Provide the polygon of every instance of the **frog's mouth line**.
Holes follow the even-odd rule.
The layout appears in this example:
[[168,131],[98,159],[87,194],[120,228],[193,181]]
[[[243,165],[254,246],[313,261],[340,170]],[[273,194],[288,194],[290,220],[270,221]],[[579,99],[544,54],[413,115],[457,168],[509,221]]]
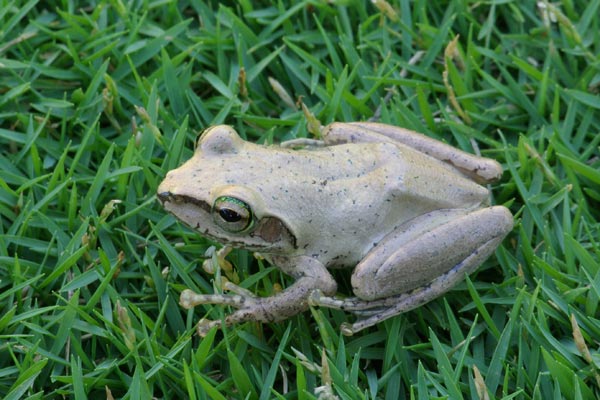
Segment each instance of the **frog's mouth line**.
[[212,207],[206,202],[187,195],[178,195],[167,191],[167,192],[158,193],[157,196],[159,200],[163,205],[168,202],[173,202],[178,204],[185,203],[192,204],[210,214]]

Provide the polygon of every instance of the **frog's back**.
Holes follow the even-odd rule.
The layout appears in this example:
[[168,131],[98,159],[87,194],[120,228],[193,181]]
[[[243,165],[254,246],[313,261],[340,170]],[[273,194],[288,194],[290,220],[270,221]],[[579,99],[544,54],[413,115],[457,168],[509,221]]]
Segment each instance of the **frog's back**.
[[[301,231],[310,233],[304,243],[307,250],[330,266],[352,266],[357,262],[384,237],[403,223],[433,210],[457,208],[475,208],[487,202],[488,190],[468,179],[448,165],[406,146],[389,143],[366,143],[333,146],[320,150],[310,150],[305,156],[310,162],[300,162],[296,169],[304,172],[304,178],[297,182],[303,190],[297,190],[298,202],[290,198],[290,203],[295,205],[304,217],[297,219],[303,224]],[[324,255],[323,245],[314,241],[315,237],[329,242]]]

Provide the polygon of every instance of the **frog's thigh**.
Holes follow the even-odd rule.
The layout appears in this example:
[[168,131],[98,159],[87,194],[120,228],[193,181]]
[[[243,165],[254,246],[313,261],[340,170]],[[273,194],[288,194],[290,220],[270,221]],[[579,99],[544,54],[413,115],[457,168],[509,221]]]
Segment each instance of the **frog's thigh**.
[[470,212],[457,210],[440,210],[422,216],[399,228],[378,244],[356,268],[352,276],[352,284],[355,295],[364,300],[374,300],[402,294],[425,286],[454,268],[458,269],[459,274],[452,274],[452,279],[448,280],[434,293],[429,293],[432,299],[450,288],[481,264],[494,250],[512,227],[512,217],[506,207],[496,206]]

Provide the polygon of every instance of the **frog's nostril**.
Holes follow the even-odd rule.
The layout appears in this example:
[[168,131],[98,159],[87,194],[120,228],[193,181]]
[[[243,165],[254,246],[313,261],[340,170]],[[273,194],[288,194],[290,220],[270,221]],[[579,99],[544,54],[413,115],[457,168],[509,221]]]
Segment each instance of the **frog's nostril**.
[[163,203],[169,200],[171,196],[171,192],[167,191],[162,191],[164,192],[158,192],[157,195],[158,199]]

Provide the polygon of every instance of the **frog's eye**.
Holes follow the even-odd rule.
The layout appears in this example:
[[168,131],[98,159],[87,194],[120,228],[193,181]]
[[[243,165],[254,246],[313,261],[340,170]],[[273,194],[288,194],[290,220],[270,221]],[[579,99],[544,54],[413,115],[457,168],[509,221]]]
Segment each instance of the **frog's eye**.
[[220,196],[215,201],[212,210],[213,218],[216,224],[227,231],[234,232],[241,232],[251,226],[252,222],[252,212],[250,206],[246,203],[236,198],[228,196]]

